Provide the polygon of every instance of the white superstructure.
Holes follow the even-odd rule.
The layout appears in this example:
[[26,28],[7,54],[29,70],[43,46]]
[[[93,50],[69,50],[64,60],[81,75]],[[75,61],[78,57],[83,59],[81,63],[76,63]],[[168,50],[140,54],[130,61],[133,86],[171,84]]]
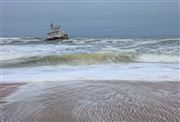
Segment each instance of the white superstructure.
[[60,26],[54,26],[53,24],[49,25],[51,26],[51,30],[53,30],[51,32],[47,33],[47,39],[45,40],[50,40],[63,39],[68,39],[68,36],[63,30]]

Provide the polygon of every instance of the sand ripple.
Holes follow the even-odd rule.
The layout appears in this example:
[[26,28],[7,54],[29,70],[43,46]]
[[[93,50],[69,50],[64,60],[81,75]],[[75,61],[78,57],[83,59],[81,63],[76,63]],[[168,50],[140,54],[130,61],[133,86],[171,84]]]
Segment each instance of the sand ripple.
[[24,86],[15,94],[8,98],[9,102],[3,105],[3,115],[2,119],[5,121],[36,121],[40,122],[49,121],[58,122],[60,121],[65,122],[78,121],[97,122],[150,122],[148,121],[157,122],[165,122],[178,122],[180,119],[180,101],[179,82],[139,82],[117,81],[68,81],[64,82],[54,82],[32,83],[28,84]]

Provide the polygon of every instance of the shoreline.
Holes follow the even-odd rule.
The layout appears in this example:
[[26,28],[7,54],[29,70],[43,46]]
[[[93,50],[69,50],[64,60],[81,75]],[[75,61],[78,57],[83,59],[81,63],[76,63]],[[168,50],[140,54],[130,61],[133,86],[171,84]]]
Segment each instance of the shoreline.
[[[42,82],[28,83],[25,88],[19,89],[18,92],[13,92],[13,97],[9,98],[14,100],[3,106],[3,120],[12,121],[66,121],[70,122],[73,121],[77,122],[82,121],[97,122],[108,121],[115,122],[119,121],[130,122],[143,121],[174,122],[180,120],[179,109],[180,106],[178,101],[180,97],[179,98],[180,90],[179,92],[180,83],[179,81],[173,82],[160,82],[128,81],[98,80],[100,81],[83,80],[81,81],[72,81],[50,82]],[[20,85],[12,86],[13,88],[17,89]]]

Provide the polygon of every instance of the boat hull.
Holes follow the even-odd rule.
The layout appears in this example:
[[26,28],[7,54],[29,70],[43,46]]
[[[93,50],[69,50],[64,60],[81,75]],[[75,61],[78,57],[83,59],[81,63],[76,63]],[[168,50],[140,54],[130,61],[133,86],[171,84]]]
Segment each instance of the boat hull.
[[69,39],[69,38],[67,34],[64,34],[64,35],[60,37],[55,37],[57,36],[48,38],[44,39],[47,41],[60,40],[65,40]]

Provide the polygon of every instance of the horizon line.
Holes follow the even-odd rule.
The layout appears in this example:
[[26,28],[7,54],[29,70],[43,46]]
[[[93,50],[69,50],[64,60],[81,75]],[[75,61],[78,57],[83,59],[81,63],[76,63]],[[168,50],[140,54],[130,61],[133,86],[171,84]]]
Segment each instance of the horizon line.
[[140,0],[132,1],[134,0],[128,1],[123,0],[119,1],[115,0],[111,1],[101,0],[96,1],[94,0],[91,1],[91,0],[84,1],[80,0],[73,0],[75,1],[71,0],[67,1],[61,0],[60,1],[54,0],[53,1],[47,0],[42,0],[34,1],[36,0],[30,1],[14,0],[15,1],[9,0],[10,1],[1,0],[0,3],[38,3],[42,2],[47,3],[180,3],[180,1],[174,1],[176,0],[172,1],[160,1],[162,0],[158,1],[146,1]]

